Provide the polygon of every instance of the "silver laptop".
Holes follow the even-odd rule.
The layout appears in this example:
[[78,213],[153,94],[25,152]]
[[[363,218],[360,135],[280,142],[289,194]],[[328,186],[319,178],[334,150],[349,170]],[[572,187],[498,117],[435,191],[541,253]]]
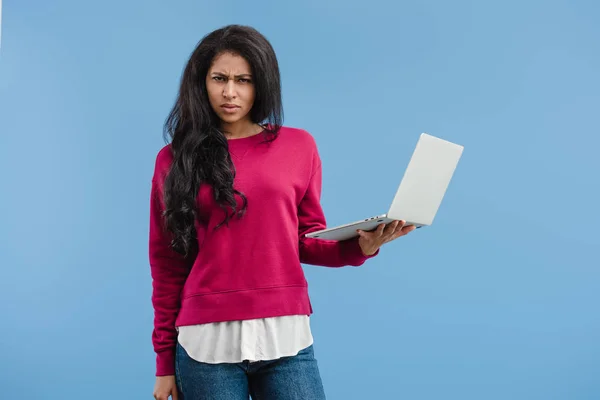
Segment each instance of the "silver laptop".
[[441,203],[463,151],[463,146],[423,133],[420,137],[396,194],[387,213],[347,224],[309,233],[306,237],[330,240],[346,240],[357,236],[356,229],[367,231],[375,229],[381,222],[386,224],[398,220],[405,220],[407,225],[414,225],[418,228],[431,225]]

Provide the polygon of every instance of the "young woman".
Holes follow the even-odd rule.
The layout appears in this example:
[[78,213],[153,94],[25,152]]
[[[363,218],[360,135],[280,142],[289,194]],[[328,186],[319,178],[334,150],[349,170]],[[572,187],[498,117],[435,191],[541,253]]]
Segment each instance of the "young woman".
[[400,221],[370,232],[359,232],[359,238],[345,241],[326,241],[304,237],[307,233],[325,228],[326,224],[320,203],[321,183],[321,162],[313,137],[304,130],[282,126],[282,106],[279,68],[273,48],[263,35],[249,27],[233,25],[216,30],[203,38],[191,56],[184,71],[177,100],[165,124],[171,143],[158,152],[152,183],[149,252],[153,287],[152,300],[155,312],[153,342],[156,355],[156,382],[153,397],[158,400],[236,399],[324,399],[325,395],[313,351],[309,317],[312,311],[301,263],[334,267],[349,265],[358,266],[377,254],[381,245],[406,234],[415,228]]

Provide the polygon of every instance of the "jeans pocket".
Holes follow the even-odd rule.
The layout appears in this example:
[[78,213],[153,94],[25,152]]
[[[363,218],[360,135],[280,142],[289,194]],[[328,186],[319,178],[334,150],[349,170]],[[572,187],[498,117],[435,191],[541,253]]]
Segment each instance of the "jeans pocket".
[[311,345],[303,349],[299,352],[297,356],[301,356],[303,358],[313,358],[314,356],[314,350],[313,345]]

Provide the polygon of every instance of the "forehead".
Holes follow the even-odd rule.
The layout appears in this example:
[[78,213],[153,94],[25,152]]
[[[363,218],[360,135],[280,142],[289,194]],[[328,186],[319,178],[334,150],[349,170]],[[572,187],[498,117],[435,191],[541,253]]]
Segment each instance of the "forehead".
[[251,74],[251,67],[245,58],[233,53],[226,52],[220,54],[215,57],[211,66],[210,71],[211,72],[231,73],[238,74]]

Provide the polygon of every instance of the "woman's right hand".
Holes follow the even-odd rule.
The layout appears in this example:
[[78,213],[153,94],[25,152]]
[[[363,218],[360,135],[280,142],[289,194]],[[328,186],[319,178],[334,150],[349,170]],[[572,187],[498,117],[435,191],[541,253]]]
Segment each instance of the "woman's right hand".
[[174,375],[170,375],[166,376],[157,376],[153,395],[155,400],[168,400],[170,395],[172,398],[172,400],[178,400],[178,397],[176,383]]

